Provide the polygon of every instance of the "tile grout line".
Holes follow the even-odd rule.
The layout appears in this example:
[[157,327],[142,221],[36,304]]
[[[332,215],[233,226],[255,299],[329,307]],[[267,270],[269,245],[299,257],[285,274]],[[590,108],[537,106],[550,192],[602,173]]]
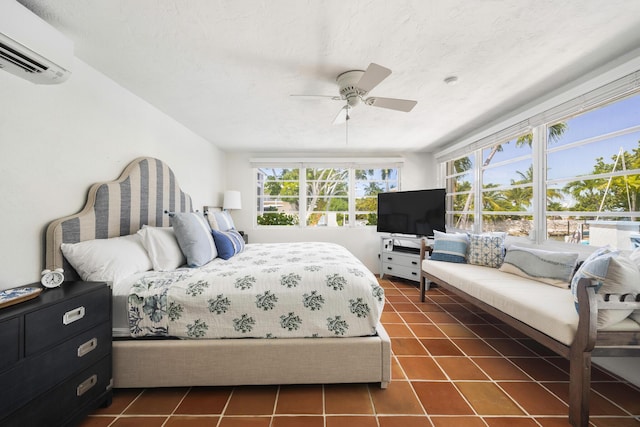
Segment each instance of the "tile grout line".
[[182,403],[186,398],[192,388],[193,387],[188,387],[186,391],[171,413],[167,416],[166,420],[163,422],[162,427],[165,427],[166,425],[170,420],[170,419],[175,413]]
[[[527,358],[527,356],[507,356],[501,351],[490,344],[485,338],[480,336],[477,332],[469,328],[467,328],[479,339],[493,349],[516,368],[525,374],[533,383],[537,384],[568,408],[568,404],[555,393],[546,387],[542,380],[538,380],[511,360],[511,358]],[[512,396],[495,380],[489,375],[469,356],[461,349],[456,344],[448,334],[446,334],[434,321],[434,323],[456,347],[458,347],[480,371],[484,374],[527,415],[533,419],[536,424],[540,425],[530,413],[521,406],[517,400]],[[546,356],[527,346],[520,342],[518,338],[497,328],[494,324],[487,323],[506,335],[508,339],[520,345],[530,351],[535,358],[543,360],[555,368],[566,374],[565,370],[548,361]],[[596,393],[619,409],[630,416],[634,416],[630,412],[596,390],[591,386],[591,393]],[[456,316],[445,309],[441,304],[434,300],[430,300],[434,303],[442,308],[444,312],[455,318],[461,324],[466,327]],[[445,374],[448,378],[447,372],[438,363],[434,356],[434,361]],[[474,315],[474,311],[468,310],[466,306],[462,306]],[[548,414],[539,414],[538,417],[543,416],[548,416]],[[523,339],[529,339],[526,335]],[[513,382],[522,382],[514,380]]]
[[[476,415],[480,417],[484,421],[482,417],[460,389],[459,388],[456,383],[438,361],[437,357],[434,357],[428,350],[421,341],[420,342],[431,357],[433,361],[444,374],[448,380]],[[483,370],[461,349],[460,349],[465,358],[467,359],[483,373],[487,377],[488,381],[477,381],[480,382],[488,382],[492,383],[503,393],[507,396],[510,401],[514,404],[525,414],[529,417],[531,417],[527,411],[489,375]],[[461,325],[467,329],[476,336],[480,338],[476,332],[468,328],[450,312],[438,302],[430,298],[429,299],[431,302],[441,308],[443,312],[456,319],[457,324]],[[450,341],[455,345],[455,343],[449,335],[437,323],[430,319],[439,331]],[[467,307],[456,302],[456,304],[461,306],[468,312],[474,314]],[[424,313],[419,306],[412,301],[412,302],[420,312]],[[499,354],[503,354],[496,349],[495,349]]]
[[223,419],[223,417],[230,403],[232,397],[235,391],[235,387],[232,387],[230,392],[225,403],[225,404],[220,412],[218,422],[216,423],[216,427],[220,427]]

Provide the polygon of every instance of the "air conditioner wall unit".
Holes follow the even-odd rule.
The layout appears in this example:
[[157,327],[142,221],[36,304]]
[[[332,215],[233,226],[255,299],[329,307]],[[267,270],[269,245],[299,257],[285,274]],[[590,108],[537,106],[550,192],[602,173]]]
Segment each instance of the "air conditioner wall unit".
[[14,0],[0,0],[0,69],[4,70],[17,76],[38,84],[53,84],[62,83],[70,77],[73,60],[73,42],[67,38],[45,21]]

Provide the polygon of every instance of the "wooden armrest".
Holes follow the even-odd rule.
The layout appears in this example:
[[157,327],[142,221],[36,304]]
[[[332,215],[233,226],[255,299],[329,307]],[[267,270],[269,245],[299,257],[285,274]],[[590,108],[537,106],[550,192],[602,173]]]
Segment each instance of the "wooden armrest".
[[597,309],[624,309],[626,310],[631,309],[635,310],[640,308],[640,294],[626,293],[628,294],[610,294],[598,295],[597,302]]
[[581,278],[577,285],[578,309],[579,321],[575,339],[572,346],[578,351],[589,352],[594,348],[597,336],[597,323],[598,305],[596,293],[596,285],[591,279],[585,278]]
[[426,244],[426,241],[423,239],[421,239],[420,256],[420,265],[422,265],[422,261],[427,258],[426,257],[426,256],[427,251],[429,255],[431,255],[433,250],[432,246]]

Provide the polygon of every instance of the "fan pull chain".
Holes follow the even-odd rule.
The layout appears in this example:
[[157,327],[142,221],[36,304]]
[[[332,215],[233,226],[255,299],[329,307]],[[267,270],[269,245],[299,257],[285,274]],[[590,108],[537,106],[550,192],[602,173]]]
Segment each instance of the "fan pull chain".
[[346,112],[346,116],[345,121],[346,127],[345,125],[346,133],[346,145],[348,145],[348,125],[350,117],[349,114],[349,108],[347,105]]

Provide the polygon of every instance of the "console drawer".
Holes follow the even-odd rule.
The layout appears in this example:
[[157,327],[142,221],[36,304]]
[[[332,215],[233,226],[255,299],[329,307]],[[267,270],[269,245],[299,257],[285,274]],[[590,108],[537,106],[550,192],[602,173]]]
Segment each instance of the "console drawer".
[[383,263],[384,274],[386,274],[404,278],[415,281],[419,280],[419,270],[416,266],[409,267],[402,265]]
[[0,341],[2,344],[2,349],[0,352],[0,372],[14,364],[20,358],[20,322],[18,318],[14,318],[1,322],[0,323]]
[[28,360],[25,360],[14,368],[0,375],[0,384],[4,384],[0,391],[0,415],[6,414],[30,397],[37,395],[61,382],[66,378],[94,364],[111,352],[111,322],[105,322],[100,326],[79,335],[59,345]]
[[93,292],[67,299],[59,303],[38,311],[30,313],[25,316],[25,356],[30,356],[37,352],[100,323],[110,319],[110,305],[105,303],[109,298],[110,290],[105,286]]
[[398,253],[396,252],[383,252],[383,262],[386,264],[394,264],[407,267],[414,268],[418,268],[419,264],[419,256]]
[[55,388],[46,392],[47,399],[44,395],[33,400],[30,405],[25,406],[2,423],[3,427],[14,426],[18,427],[29,426],[61,426],[67,424],[72,419],[77,417],[80,410],[88,413],[91,402],[98,402],[111,391],[111,356],[110,354],[99,362]]

